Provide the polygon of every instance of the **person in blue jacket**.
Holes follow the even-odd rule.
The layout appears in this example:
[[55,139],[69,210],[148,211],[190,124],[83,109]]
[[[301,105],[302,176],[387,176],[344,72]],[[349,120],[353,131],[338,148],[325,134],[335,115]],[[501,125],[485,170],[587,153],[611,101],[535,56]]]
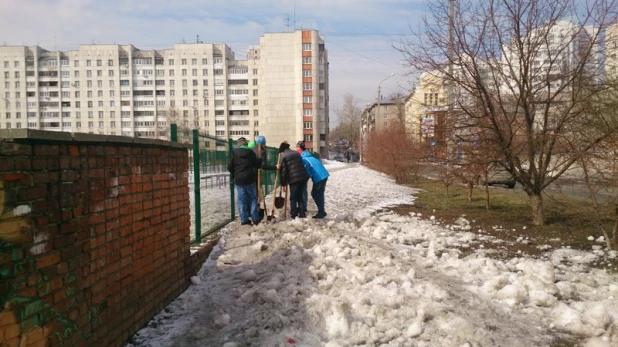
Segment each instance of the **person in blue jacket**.
[[308,151],[302,151],[301,157],[306,170],[313,183],[313,186],[311,191],[311,195],[318,208],[318,213],[312,217],[315,219],[323,219],[327,214],[324,207],[325,201],[325,189],[329,174],[323,164]]

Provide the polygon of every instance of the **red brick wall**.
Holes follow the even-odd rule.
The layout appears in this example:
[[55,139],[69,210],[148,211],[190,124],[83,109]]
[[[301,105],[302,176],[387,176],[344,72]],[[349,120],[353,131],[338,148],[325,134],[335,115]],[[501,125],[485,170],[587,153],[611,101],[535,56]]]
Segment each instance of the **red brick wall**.
[[188,160],[186,147],[159,141],[90,135],[70,136],[28,131],[24,137],[10,140],[0,138],[0,346],[121,346],[157,313],[187,288],[190,277],[202,266],[190,256],[189,226],[190,221],[187,179]]

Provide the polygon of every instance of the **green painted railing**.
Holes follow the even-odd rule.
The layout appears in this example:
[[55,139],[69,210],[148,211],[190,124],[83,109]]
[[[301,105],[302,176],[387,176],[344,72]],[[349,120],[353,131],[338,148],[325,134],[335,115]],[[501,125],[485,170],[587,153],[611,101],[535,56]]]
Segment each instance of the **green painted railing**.
[[[189,182],[191,194],[192,240],[197,243],[201,242],[202,238],[215,232],[235,219],[236,212],[234,186],[227,168],[227,164],[236,145],[236,140],[219,138],[206,134],[200,133],[198,129],[179,129],[175,124],[171,124],[170,138],[172,142],[192,144],[193,148],[189,152]],[[266,195],[270,193],[274,187],[275,171],[262,170],[262,185]],[[266,147],[267,162],[272,165],[276,165],[278,148]]]

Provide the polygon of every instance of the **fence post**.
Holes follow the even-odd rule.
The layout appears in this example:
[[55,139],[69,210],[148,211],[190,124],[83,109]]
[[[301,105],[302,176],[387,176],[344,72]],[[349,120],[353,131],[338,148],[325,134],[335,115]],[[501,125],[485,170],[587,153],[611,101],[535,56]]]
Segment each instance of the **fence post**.
[[[231,216],[230,220],[233,221],[235,220],[235,205],[234,186],[233,179],[231,175],[230,176],[230,191],[231,211]],[[233,151],[233,143],[232,138],[228,139],[228,159],[232,160],[231,159],[231,158]]]
[[199,133],[198,129],[193,129],[193,158],[194,180],[194,190],[195,212],[195,240],[197,244],[201,243],[201,205],[200,182],[200,171],[199,138]]
[[170,134],[170,138],[171,142],[175,142],[176,143],[178,142],[177,133],[177,124],[173,123],[174,124],[171,124]]

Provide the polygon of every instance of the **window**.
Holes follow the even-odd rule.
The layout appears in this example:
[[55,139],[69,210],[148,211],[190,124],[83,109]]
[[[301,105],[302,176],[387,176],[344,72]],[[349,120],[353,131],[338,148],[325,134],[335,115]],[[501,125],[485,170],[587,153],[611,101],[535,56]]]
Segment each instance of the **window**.
[[116,126],[116,122],[115,121],[111,121],[110,124],[110,128],[115,128]]
[[99,90],[97,93],[98,98],[99,97],[102,97],[103,95],[103,91]]
[[306,134],[303,136],[303,140],[307,142],[307,141],[312,142],[313,140],[313,135],[311,134]]
[[258,89],[254,89],[253,92],[253,96],[258,96]]
[[253,75],[257,75],[258,73],[258,69],[254,69],[252,70],[253,74]]
[[304,109],[303,111],[303,115],[306,116],[311,116],[313,115],[312,111],[314,110],[311,109]]
[[174,70],[170,69],[169,72],[169,76],[174,76]]
[[74,60],[74,67],[79,67],[79,60]]
[[98,113],[98,117],[100,118],[104,118],[104,112],[103,111],[99,111]]
[[181,61],[181,65],[187,65],[187,60],[186,59],[182,59]]
[[303,99],[303,103],[312,103],[312,96],[304,96]]
[[97,77],[102,77],[103,75],[103,71],[101,70],[97,70]]
[[258,100],[253,100],[253,106],[258,106]]
[[110,59],[109,61],[108,59],[108,66],[113,66],[114,61]]
[[220,57],[215,57],[214,60],[214,64],[221,64],[222,62],[222,58]]
[[19,61],[14,61],[14,67],[17,68],[20,66],[19,63]]
[[130,85],[130,81],[128,80],[120,80],[120,85],[123,86],[128,86]]
[[74,76],[75,78],[79,78],[80,74],[79,76],[79,71],[74,71]]
[[114,71],[112,70],[108,70],[108,75],[109,77],[113,77],[114,75]]
[[97,66],[102,66],[102,60],[99,59],[97,60],[96,61]]
[[303,129],[312,129],[313,123],[311,122],[304,122],[303,125]]
[[311,61],[311,57],[303,57],[303,64],[311,64],[312,60]]
[[204,58],[202,60],[202,65],[207,65],[207,60],[208,59]]
[[9,62],[8,61],[4,61],[4,68],[9,68]]
[[302,46],[302,50],[305,51],[311,51],[311,44],[309,43],[304,43]]
[[254,79],[252,80],[253,86],[257,86],[258,84],[258,80],[256,79]]
[[187,74],[187,69],[182,69],[181,74],[183,75],[181,76],[186,76]]
[[88,88],[92,88],[92,81],[90,80],[87,81],[87,86]]
[[312,84],[310,83],[303,83],[303,90],[312,90]]
[[312,77],[312,70],[306,70],[308,69],[304,70],[303,71],[303,77]]
[[91,70],[87,70],[86,72],[86,76],[88,77],[92,77],[92,71]]
[[91,101],[89,101],[87,102],[88,108],[92,108],[93,106],[93,102]]
[[174,65],[174,59],[169,59],[168,61],[168,65],[170,65],[170,66]]
[[20,78],[20,74],[19,71],[15,71],[14,74],[15,78]]

